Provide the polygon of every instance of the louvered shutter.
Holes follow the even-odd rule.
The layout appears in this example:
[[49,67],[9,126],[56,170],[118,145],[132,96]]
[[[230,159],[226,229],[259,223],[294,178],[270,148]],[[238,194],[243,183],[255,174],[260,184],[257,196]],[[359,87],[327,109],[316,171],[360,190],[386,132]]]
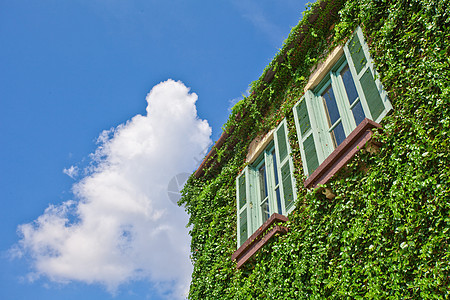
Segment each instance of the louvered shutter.
[[319,118],[314,115],[313,100],[315,96],[313,95],[311,91],[308,91],[293,108],[298,140],[300,148],[304,172],[306,176],[310,176],[324,159],[323,146],[319,134],[318,124]]
[[284,214],[288,214],[294,207],[296,196],[294,179],[292,175],[293,167],[292,160],[290,156],[290,148],[287,135],[287,129],[286,122],[287,121],[283,120],[276,129],[274,133],[275,148],[276,156],[278,161],[277,170],[280,180],[282,203],[284,210]]
[[247,166],[243,171],[241,175],[236,179],[237,215],[237,226],[238,244],[238,248],[248,239],[252,221],[251,216],[249,201],[249,171]]
[[358,27],[353,36],[347,43],[344,48],[345,55],[349,65],[359,96],[363,99],[362,104],[365,109],[366,115],[376,122],[380,122],[382,118],[392,110],[392,106],[389,101],[380,81],[376,77],[376,73],[368,49],[368,47],[364,40],[361,28]]

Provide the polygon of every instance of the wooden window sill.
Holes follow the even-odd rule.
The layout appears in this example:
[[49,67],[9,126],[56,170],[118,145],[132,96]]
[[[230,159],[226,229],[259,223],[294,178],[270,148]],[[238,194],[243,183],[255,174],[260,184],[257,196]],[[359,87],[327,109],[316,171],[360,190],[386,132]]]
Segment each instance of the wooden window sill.
[[245,263],[260,249],[274,236],[278,233],[283,234],[289,230],[286,227],[276,224],[268,232],[267,229],[269,228],[275,223],[283,223],[288,221],[288,217],[275,213],[270,216],[270,217],[267,221],[262,224],[247,240],[232,255],[232,260],[236,260],[238,270]]
[[345,166],[356,153],[365,146],[367,142],[371,140],[373,134],[372,129],[381,127],[381,125],[369,119],[365,118],[345,140],[339,145],[309,177],[305,180],[304,185],[307,188],[314,188],[320,185],[326,184],[341,168]]

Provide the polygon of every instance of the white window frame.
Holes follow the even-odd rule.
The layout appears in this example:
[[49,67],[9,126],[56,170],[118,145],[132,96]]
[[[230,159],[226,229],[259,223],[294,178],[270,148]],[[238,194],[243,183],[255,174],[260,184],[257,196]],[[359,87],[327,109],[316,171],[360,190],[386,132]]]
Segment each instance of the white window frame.
[[[336,147],[329,132],[330,131],[326,109],[323,103],[322,93],[331,84],[345,134],[345,138],[355,129],[357,125],[351,111],[352,107],[360,101],[365,117],[379,123],[386,115],[392,111],[392,106],[374,68],[373,61],[370,55],[368,46],[365,42],[361,28],[359,26],[355,31],[351,39],[341,48],[336,48],[325,62],[311,78],[304,95],[294,107],[294,115],[304,172],[306,176],[311,175],[314,170],[333,152]],[[367,98],[365,93],[368,89],[363,87],[361,81],[366,72],[371,75],[380,98],[383,109],[377,116],[373,115]],[[354,83],[357,91],[358,97],[351,106],[349,102],[342,78],[340,72],[348,65]],[[364,66],[358,72],[355,66],[354,59],[351,52],[352,43],[354,39],[359,43],[361,47],[357,48],[355,52],[361,51],[364,56],[365,60]],[[300,120],[300,116],[303,116],[306,108],[309,120],[309,125],[305,127],[304,119]],[[305,148],[311,145],[311,138],[314,142],[314,151]]]
[[[283,120],[273,132],[273,138],[267,141],[262,152],[255,157],[248,164],[237,178],[236,183],[237,224],[237,244],[238,248],[268,219],[263,216],[261,206],[264,201],[261,196],[261,189],[259,177],[259,168],[264,164],[266,173],[269,210],[269,217],[274,213],[279,213],[286,216],[295,208],[295,201],[297,200],[295,179],[293,175],[293,162],[290,154],[291,150],[287,136],[287,129],[286,120]],[[247,220],[246,234],[241,231],[241,215],[245,213]],[[292,196],[290,203],[286,201],[285,193],[289,193],[289,184],[291,188]],[[240,208],[240,198],[243,194],[245,190],[245,203]],[[278,189],[281,212],[279,210],[276,189]],[[289,169],[289,174],[282,174],[282,169]],[[276,171],[274,167],[273,152],[275,151]],[[285,150],[280,148],[280,141],[286,146]],[[276,184],[275,175],[278,179],[278,184]],[[281,158],[281,152],[286,151]],[[245,186],[241,183],[245,180]],[[242,179],[243,175],[245,179]]]

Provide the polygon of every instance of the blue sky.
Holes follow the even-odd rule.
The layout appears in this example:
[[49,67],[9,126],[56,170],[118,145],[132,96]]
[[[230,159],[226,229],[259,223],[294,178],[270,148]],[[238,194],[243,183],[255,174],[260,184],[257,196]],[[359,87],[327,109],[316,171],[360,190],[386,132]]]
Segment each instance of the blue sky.
[[232,105],[245,94],[250,83],[257,79],[276,53],[305,8],[305,2],[290,0],[266,1],[241,0],[219,1],[64,0],[14,1],[0,0],[0,134],[2,142],[0,149],[1,234],[0,245],[0,299],[181,299],[191,271],[185,213],[167,198],[167,184],[176,175],[194,171],[210,143],[219,137]]

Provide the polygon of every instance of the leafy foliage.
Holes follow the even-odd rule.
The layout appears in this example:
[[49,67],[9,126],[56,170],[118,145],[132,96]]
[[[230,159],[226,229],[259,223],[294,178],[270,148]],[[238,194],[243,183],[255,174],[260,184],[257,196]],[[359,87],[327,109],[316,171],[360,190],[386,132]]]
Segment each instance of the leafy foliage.
[[[215,158],[218,163],[211,166],[201,178],[191,177],[185,187],[182,201],[190,215],[192,260],[194,265],[189,299],[355,299],[364,298],[387,299],[442,299],[450,297],[450,88],[450,4],[448,0],[349,0],[320,2],[311,5],[300,22],[292,31],[283,48],[266,69],[260,79],[252,84],[252,94],[236,105],[225,127],[231,134]],[[360,152],[347,167],[346,173],[329,184],[338,196],[330,201],[318,192],[302,190],[303,174],[291,108],[302,95],[312,68],[337,44],[345,42],[358,24],[362,27],[381,80],[394,107],[394,113],[383,120],[383,131],[374,136],[383,146],[378,154]],[[235,179],[243,167],[250,140],[272,129],[283,117],[287,117],[299,199],[295,209],[289,216],[289,233],[275,239],[267,245],[240,271],[230,257],[236,249],[236,216]]]

